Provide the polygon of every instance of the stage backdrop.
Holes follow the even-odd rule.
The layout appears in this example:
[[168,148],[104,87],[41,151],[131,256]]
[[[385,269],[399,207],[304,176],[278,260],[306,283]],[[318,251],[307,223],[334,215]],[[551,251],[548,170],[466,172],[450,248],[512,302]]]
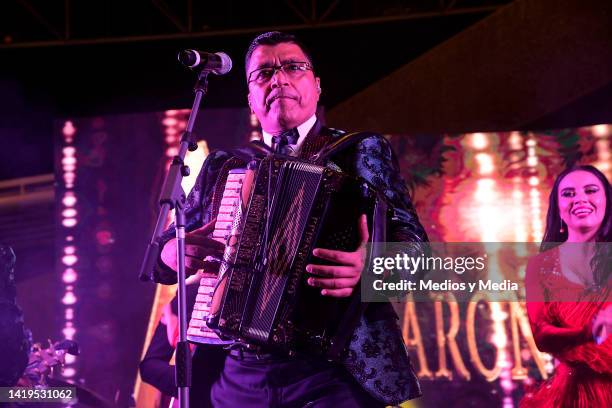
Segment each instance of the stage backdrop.
[[[189,111],[178,110],[155,113],[87,118],[66,118],[56,123],[56,171],[58,194],[57,274],[61,289],[56,298],[64,316],[57,335],[76,339],[82,347],[81,357],[70,360],[63,376],[78,381],[110,399],[128,402],[132,394],[140,406],[152,407],[157,395],[137,379],[137,366],[150,333],[159,319],[160,307],[174,295],[174,287],[159,287],[136,280],[140,262],[155,220],[158,191],[169,162],[175,151]],[[542,238],[548,196],[554,177],[570,162],[592,163],[611,177],[610,151],[612,125],[599,125],[586,128],[531,132],[481,133],[458,135],[386,135],[394,147],[418,213],[432,242],[537,242]],[[443,303],[402,303],[395,305],[402,319],[405,340],[422,383],[425,396],[411,406],[435,407],[450,406],[516,406],[527,387],[552,374],[554,364],[550,356],[539,353],[534,347],[522,302],[468,304],[456,306]],[[200,147],[186,159],[192,167],[192,176],[183,183],[188,191],[209,150],[232,147],[259,137],[257,121],[246,109],[204,110],[195,128]],[[527,256],[522,251],[501,254],[506,261],[525,265]]]
[[[57,270],[62,289],[56,300],[61,304],[63,324],[57,335],[75,339],[81,345],[81,356],[70,360],[63,376],[80,382],[109,399],[119,399],[122,405],[131,398],[156,290],[155,284],[140,282],[137,278],[140,265],[156,216],[156,201],[169,160],[176,152],[180,131],[185,125],[185,111],[60,120],[56,125],[56,178],[58,182],[58,201]],[[196,137],[207,140],[213,148],[224,148],[241,143],[250,128],[248,112],[242,110],[204,111],[195,129]],[[198,151],[193,155],[194,177],[199,169],[208,150],[206,142],[200,142]]]

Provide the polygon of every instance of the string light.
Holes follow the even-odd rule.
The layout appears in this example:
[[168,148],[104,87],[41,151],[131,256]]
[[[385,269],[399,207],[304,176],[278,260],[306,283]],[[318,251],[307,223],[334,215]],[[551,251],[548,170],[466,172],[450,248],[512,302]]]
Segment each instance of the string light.
[[472,146],[475,150],[482,150],[488,147],[489,145],[489,140],[486,134],[482,133],[474,133],[469,136],[470,138],[470,142]]
[[542,198],[539,186],[539,180],[537,167],[539,163],[537,155],[537,143],[536,138],[532,135],[529,136],[525,143],[527,150],[527,161],[528,173],[531,175],[528,180],[529,187],[529,206],[531,226],[531,236],[533,242],[540,242],[543,236],[542,210],[541,206]]
[[[78,299],[75,293],[75,285],[78,280],[78,249],[74,242],[72,231],[78,224],[78,211],[77,206],[78,200],[74,191],[75,184],[77,177],[77,151],[73,144],[77,130],[72,121],[68,120],[64,122],[62,130],[63,144],[61,151],[62,156],[60,161],[62,170],[63,190],[60,213],[63,236],[61,263],[63,265],[62,280],[64,287],[64,291],[61,302],[64,307],[64,321],[62,333],[67,340],[74,340],[77,330],[74,324],[74,312]],[[77,360],[75,356],[67,355],[62,376],[66,378],[72,378],[77,374],[76,366]]]

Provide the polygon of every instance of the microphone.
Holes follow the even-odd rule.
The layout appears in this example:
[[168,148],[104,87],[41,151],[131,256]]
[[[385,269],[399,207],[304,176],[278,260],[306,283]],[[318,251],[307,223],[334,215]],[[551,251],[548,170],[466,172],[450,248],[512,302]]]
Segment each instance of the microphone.
[[179,62],[183,65],[189,68],[194,69],[198,68],[209,71],[217,75],[223,75],[229,72],[232,67],[232,60],[228,55],[222,52],[211,53],[190,49],[179,52],[177,57]]

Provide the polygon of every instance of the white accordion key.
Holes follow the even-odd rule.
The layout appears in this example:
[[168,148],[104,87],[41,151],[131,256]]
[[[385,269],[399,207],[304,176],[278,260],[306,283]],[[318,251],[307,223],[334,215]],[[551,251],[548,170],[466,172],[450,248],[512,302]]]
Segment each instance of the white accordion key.
[[208,308],[208,303],[209,303],[212,297],[211,296],[207,294],[208,295],[197,295],[196,299],[196,303],[198,303],[204,306],[207,306]]
[[192,319],[192,320],[190,323],[190,327],[201,328],[206,326],[204,320],[196,319]]
[[[235,207],[233,206],[227,206],[221,205],[219,209],[219,214],[232,214],[232,218],[235,214]],[[218,217],[217,218],[218,220]]]
[[221,230],[217,231],[214,231],[213,234],[213,239],[214,239],[223,243],[225,243],[230,234],[230,231],[228,230]]
[[232,225],[232,222],[222,221],[217,220],[217,221],[215,224],[215,230],[221,230],[225,231],[226,230],[230,230]]
[[234,217],[234,214],[232,213],[219,213],[217,217],[217,221],[226,222],[232,222]]
[[[209,302],[207,300],[206,303],[202,302],[198,302],[196,299],[196,303],[194,305],[194,312],[195,310],[204,311],[209,311],[210,309],[210,308],[207,303]],[[194,317],[193,314],[192,317]]]
[[238,196],[234,197],[226,197],[224,196],[221,201],[221,206],[229,206],[233,208],[234,208],[237,206],[239,199],[238,201]]
[[192,318],[203,320],[203,319],[207,318],[207,313],[203,310],[196,309],[196,306],[199,307],[201,306],[195,303],[194,308],[192,315]]

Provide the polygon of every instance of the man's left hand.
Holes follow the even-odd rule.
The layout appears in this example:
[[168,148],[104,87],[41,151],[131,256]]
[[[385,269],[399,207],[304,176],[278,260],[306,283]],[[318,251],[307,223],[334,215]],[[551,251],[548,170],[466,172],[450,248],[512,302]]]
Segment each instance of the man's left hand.
[[360,245],[355,251],[351,252],[318,248],[313,249],[313,255],[321,259],[333,262],[338,265],[322,265],[310,264],[306,266],[306,271],[317,276],[308,278],[308,283],[310,286],[322,288],[321,294],[334,297],[346,297],[350,296],[360,279],[361,273],[365,264],[366,254],[366,250],[365,246],[369,239],[367,219],[366,215],[361,215],[359,222]]

